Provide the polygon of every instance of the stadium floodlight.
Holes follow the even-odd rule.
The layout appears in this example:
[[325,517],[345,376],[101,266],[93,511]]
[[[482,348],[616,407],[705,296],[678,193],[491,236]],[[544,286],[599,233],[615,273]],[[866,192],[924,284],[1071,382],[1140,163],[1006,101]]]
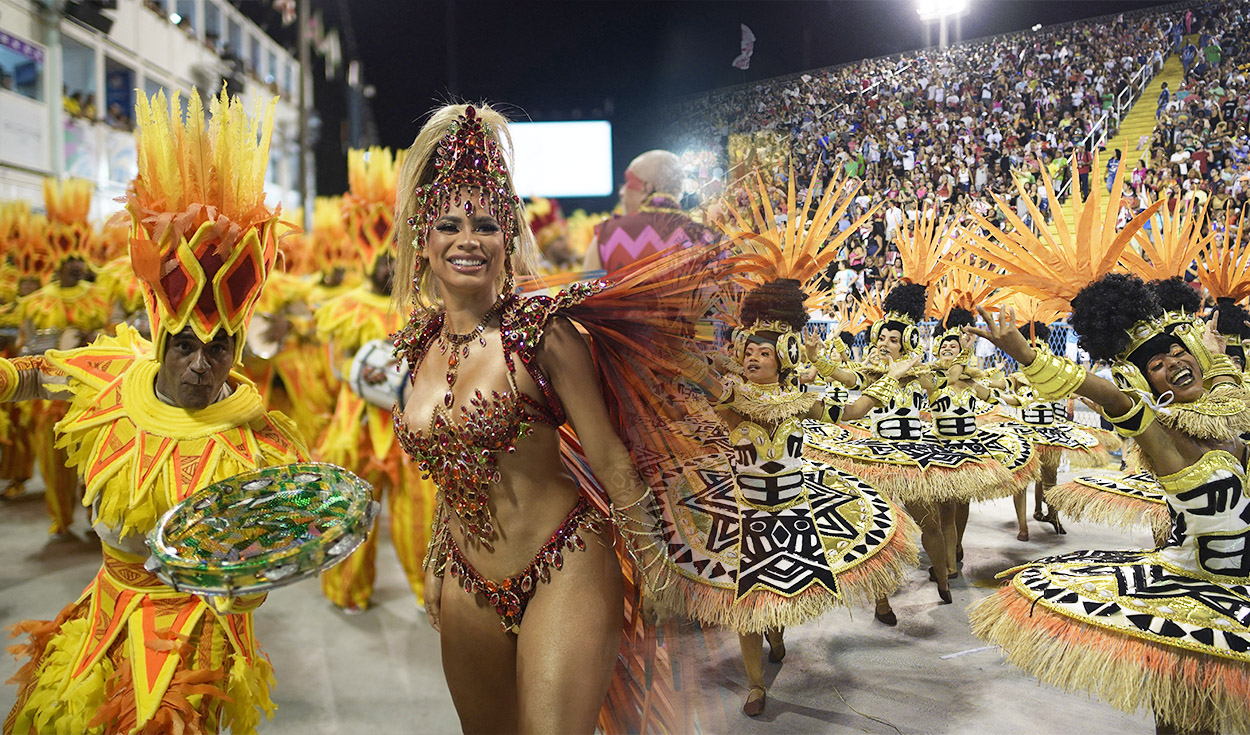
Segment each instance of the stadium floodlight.
[[926,21],[942,19],[959,15],[967,11],[969,4],[968,0],[917,0],[916,11],[921,20]]

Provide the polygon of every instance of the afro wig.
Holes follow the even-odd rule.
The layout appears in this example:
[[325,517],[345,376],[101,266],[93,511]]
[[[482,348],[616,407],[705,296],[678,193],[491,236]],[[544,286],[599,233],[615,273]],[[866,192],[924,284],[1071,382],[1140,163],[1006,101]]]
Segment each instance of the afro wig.
[[1045,342],[1049,340],[1051,333],[1050,327],[1046,323],[1039,321],[1033,321],[1018,325],[1018,330],[1025,339],[1032,341],[1035,336],[1038,341]]
[[1129,330],[1138,322],[1159,317],[1163,311],[1153,290],[1138,276],[1115,273],[1110,273],[1082,288],[1072,300],[1072,313],[1069,323],[1078,335],[1078,345],[1095,360],[1115,360],[1128,347],[1132,339]]
[[923,319],[926,306],[926,287],[922,285],[904,283],[896,286],[884,297],[883,308],[887,313],[894,312],[906,315],[914,323],[919,324]]
[[942,330],[945,331],[954,328],[975,325],[975,319],[971,311],[960,307],[953,307],[948,314],[942,325]]
[[1186,283],[1182,277],[1174,276],[1169,278],[1152,280],[1147,285],[1152,289],[1164,311],[1171,312],[1182,312],[1192,315],[1197,314],[1201,308],[1202,298],[1198,291]]
[[743,299],[740,312],[740,321],[742,325],[749,326],[759,321],[779,321],[789,324],[794,331],[800,331],[807,323],[809,318],[804,303],[806,296],[802,290],[799,281],[792,279],[779,279],[760,285],[747,294]]
[[1222,335],[1231,336],[1235,335],[1244,338],[1246,334],[1245,322],[1250,320],[1250,314],[1232,299],[1220,296],[1217,300],[1216,308],[1218,313],[1215,327],[1217,332]]

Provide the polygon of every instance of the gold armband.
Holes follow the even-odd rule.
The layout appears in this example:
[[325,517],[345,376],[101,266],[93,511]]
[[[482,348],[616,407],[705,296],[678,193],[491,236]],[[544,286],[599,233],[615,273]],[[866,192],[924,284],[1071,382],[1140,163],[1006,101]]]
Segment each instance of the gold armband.
[[1204,375],[1204,381],[1211,380],[1223,376],[1233,377],[1233,382],[1239,385],[1243,384],[1244,375],[1226,354],[1212,354],[1211,365]]
[[840,365],[829,359],[827,355],[822,353],[813,363],[819,376],[825,379],[829,379],[833,377],[833,373]]
[[870,397],[874,399],[884,406],[888,405],[901,388],[901,384],[897,379],[890,375],[886,374],[873,383],[871,386],[863,391],[862,395]]
[[715,405],[717,407],[725,406],[732,403],[735,395],[735,388],[734,384],[730,383],[725,385],[721,394],[718,398]]
[[20,375],[18,370],[9,359],[0,359],[0,402],[11,401],[18,389]]
[[1085,380],[1086,372],[1074,362],[1039,349],[1034,361],[1024,367],[1022,371],[1038,399],[1044,401],[1052,401],[1065,399],[1073,394]]
[[838,423],[841,419],[844,407],[826,399],[824,402],[824,410],[820,420],[826,423]]
[[1130,438],[1140,435],[1154,422],[1156,414],[1155,409],[1146,401],[1140,398],[1123,416],[1115,417],[1103,414],[1114,427],[1116,432],[1123,437]]

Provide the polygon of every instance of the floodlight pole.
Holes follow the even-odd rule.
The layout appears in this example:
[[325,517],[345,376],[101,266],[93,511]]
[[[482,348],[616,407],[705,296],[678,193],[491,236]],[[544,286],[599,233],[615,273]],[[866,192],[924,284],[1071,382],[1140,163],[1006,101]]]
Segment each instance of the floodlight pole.
[[310,37],[311,29],[310,0],[298,0],[297,14],[298,34],[299,83],[298,106],[298,190],[300,205],[303,209],[304,215],[303,229],[311,232],[313,208],[309,196],[309,93],[310,79],[309,68],[311,61]]

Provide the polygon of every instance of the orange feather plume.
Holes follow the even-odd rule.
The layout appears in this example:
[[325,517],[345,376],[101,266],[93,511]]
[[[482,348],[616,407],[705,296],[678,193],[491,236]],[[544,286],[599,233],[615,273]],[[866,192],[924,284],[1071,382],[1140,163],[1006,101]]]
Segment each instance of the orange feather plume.
[[1240,301],[1250,295],[1250,242],[1250,232],[1246,232],[1246,210],[1243,209],[1234,229],[1231,224],[1233,220],[1231,211],[1226,218],[1230,228],[1224,233],[1223,242],[1211,241],[1198,258],[1198,278],[1214,298],[1229,298]]
[[1159,225],[1153,243],[1144,230],[1139,230],[1134,236],[1133,247],[1127,248],[1122,255],[1120,262],[1125,271],[1139,276],[1144,280],[1148,281],[1181,276],[1215,238],[1214,231],[1202,236],[1200,225],[1206,215],[1206,206],[1197,207],[1194,198],[1184,200],[1175,213],[1163,207],[1154,223]]
[[[846,179],[838,177],[831,181],[817,203],[811,195],[799,206],[793,172],[789,179],[786,195],[786,211],[788,215],[784,224],[778,224],[768,189],[757,171],[755,177],[756,187],[746,186],[751,203],[740,208],[727,201],[727,217],[717,223],[734,248],[738,263],[736,280],[747,288],[778,279],[794,279],[800,282],[804,291],[810,294],[814,285],[835,258],[843,242],[871,216],[875,208],[867,211],[841,232],[835,230],[858,190],[858,185],[848,188]],[[806,303],[809,309],[823,308],[828,302],[829,294],[809,295]],[[818,168],[813,171],[808,191],[814,191],[819,180]]]
[[[1079,191],[1073,193],[1075,220],[1069,224],[1062,206],[1052,206],[1056,236],[1043,224],[1047,221],[1034,201],[1027,195],[1022,181],[1017,177],[1016,184],[1034,222],[1042,226],[1034,233],[1002,198],[994,196],[1012,228],[1009,234],[976,213],[970,214],[988,236],[973,228],[965,229],[964,245],[967,250],[990,263],[992,268],[958,263],[954,265],[982,277],[994,285],[1035,297],[1046,308],[1066,313],[1070,308],[1070,300],[1087,284],[1113,270],[1142,224],[1161,206],[1160,202],[1153,203],[1120,230],[1116,230],[1117,210],[1110,206],[1102,219],[1098,217],[1103,194],[1100,186],[1092,186],[1088,198],[1082,200]],[[1049,172],[1043,166],[1040,172],[1049,202],[1059,203]],[[1111,201],[1118,201],[1126,166],[1120,166],[1112,186]],[[1096,155],[1093,169],[1100,170]],[[1077,177],[1073,161],[1073,181]]]

